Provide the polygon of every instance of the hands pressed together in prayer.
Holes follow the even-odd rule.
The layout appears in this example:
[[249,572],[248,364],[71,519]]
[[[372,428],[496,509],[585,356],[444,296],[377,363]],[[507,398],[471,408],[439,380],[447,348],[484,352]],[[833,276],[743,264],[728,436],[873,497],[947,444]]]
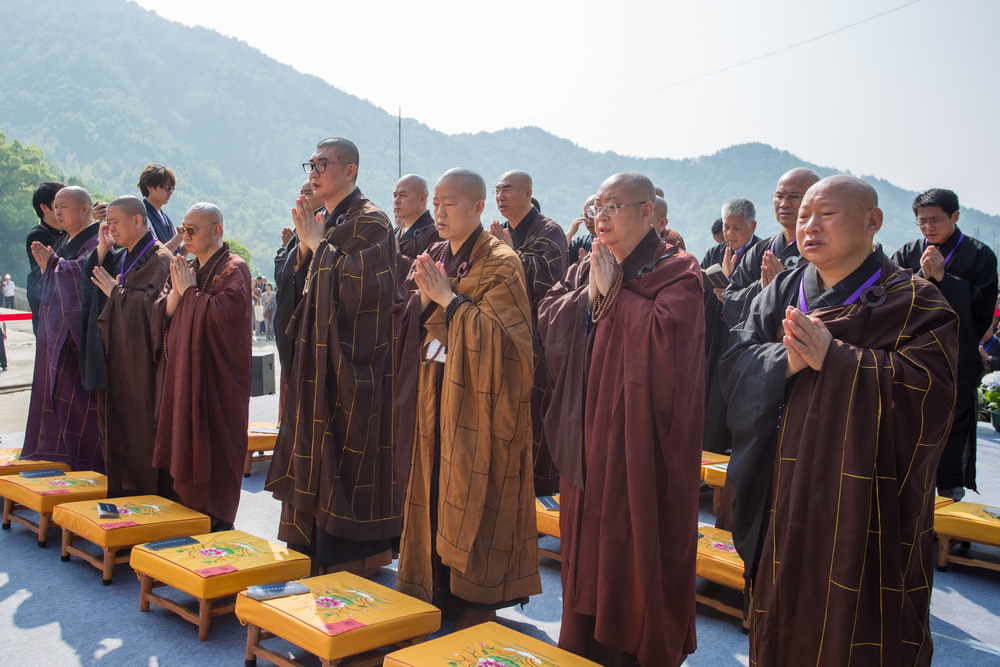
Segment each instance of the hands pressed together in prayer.
[[94,269],[91,280],[108,298],[118,283],[116,278],[111,276],[102,266],[98,266]]
[[823,364],[833,337],[822,321],[817,318],[808,316],[797,308],[790,306],[786,310],[786,316],[782,323],[784,334],[782,341],[786,349],[787,356],[786,379],[808,367],[818,371],[822,369]]
[[495,220],[491,223],[490,234],[510,247],[513,247],[512,237],[510,231],[503,226],[499,221]]
[[189,288],[196,287],[197,281],[195,273],[184,258],[180,256],[175,256],[172,261],[170,267],[170,272],[172,288],[167,297],[166,304],[166,315],[168,319],[171,318],[179,305],[184,292]]
[[920,260],[923,277],[927,279],[933,279],[937,281],[943,280],[945,271],[944,262],[944,258],[937,246],[929,245],[922,255]]
[[294,234],[293,229],[285,227],[287,228],[282,228],[281,232],[282,246],[286,247],[291,239],[293,238]]
[[761,266],[761,287],[764,288],[784,269],[784,265],[772,251],[766,250],[764,254]]
[[[299,196],[292,211],[292,216],[297,234],[301,245],[314,252],[325,236],[325,225],[322,213],[314,213],[306,197]],[[287,243],[283,232],[282,237],[284,242]]]
[[609,292],[617,263],[612,253],[601,239],[593,239],[590,262],[591,266],[591,274],[589,288],[588,305],[592,305],[599,294],[603,296]]
[[31,250],[33,256],[40,269],[40,272],[44,274],[48,266],[48,263],[54,252],[50,246],[46,246],[39,242],[37,241],[32,243]]
[[413,268],[413,276],[420,292],[422,310],[433,301],[445,309],[456,297],[442,263],[436,262],[427,254],[425,253],[418,256],[415,260]]

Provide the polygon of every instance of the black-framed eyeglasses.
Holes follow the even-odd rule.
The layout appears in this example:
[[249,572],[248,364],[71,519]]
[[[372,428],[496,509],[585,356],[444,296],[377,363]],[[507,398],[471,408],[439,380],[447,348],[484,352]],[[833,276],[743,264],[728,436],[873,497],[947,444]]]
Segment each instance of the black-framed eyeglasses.
[[602,212],[611,217],[616,216],[621,209],[631,206],[642,205],[649,202],[647,200],[626,204],[609,203],[602,206],[598,205],[593,205],[586,207],[585,211],[591,218],[596,219]]
[[318,173],[324,173],[326,170],[328,165],[333,164],[354,164],[350,161],[335,161],[322,160],[322,161],[302,163],[302,168],[307,175],[311,173],[314,169]]

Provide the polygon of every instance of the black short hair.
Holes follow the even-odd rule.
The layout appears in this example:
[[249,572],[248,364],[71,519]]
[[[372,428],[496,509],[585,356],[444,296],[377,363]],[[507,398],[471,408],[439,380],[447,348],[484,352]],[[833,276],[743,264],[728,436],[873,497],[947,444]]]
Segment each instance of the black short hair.
[[711,232],[713,235],[722,233],[723,229],[723,219],[719,218],[714,221],[711,228]]
[[176,186],[176,179],[172,171],[167,167],[157,164],[149,164],[142,172],[138,183],[137,184],[143,197],[148,197],[150,188],[167,188]]
[[40,205],[44,205],[51,209],[55,195],[60,190],[66,186],[63,183],[51,181],[44,182],[37,187],[33,194],[32,203],[39,220],[43,220],[43,213]]
[[912,210],[915,216],[918,214],[918,209],[923,207],[932,206],[940,207],[946,215],[951,216],[959,210],[959,200],[956,194],[950,190],[937,188],[933,188],[919,194],[914,200],[912,206]]

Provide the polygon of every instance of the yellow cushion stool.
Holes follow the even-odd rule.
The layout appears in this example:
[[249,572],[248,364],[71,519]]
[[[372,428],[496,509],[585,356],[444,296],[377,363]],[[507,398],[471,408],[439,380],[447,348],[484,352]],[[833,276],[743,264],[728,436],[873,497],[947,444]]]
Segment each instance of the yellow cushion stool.
[[418,645],[397,651],[386,656],[384,663],[385,667],[473,667],[487,665],[495,667],[598,667],[596,663],[542,641],[520,633],[494,622],[487,622]]
[[[106,502],[116,504],[119,514],[118,518],[104,519],[98,518],[98,505],[96,501],[84,501],[61,504],[54,508],[52,520],[62,528],[62,561],[69,561],[72,553],[102,571],[102,584],[111,584],[114,564],[129,562],[128,554],[118,556],[119,550],[152,541],[207,533],[210,529],[210,517],[159,496],[147,495],[110,498]],[[102,555],[98,557],[72,544],[81,539],[101,547]]]
[[1000,572],[1000,564],[994,562],[950,554],[951,550],[956,542],[980,544],[1000,548],[1000,518],[994,517],[990,512],[1000,514],[1000,507],[967,502],[955,502],[936,509],[934,515],[934,528],[938,542],[938,555],[937,570],[946,572],[949,562],[980,567]]
[[[150,603],[166,608],[198,626],[200,641],[207,639],[212,617],[235,611],[235,601],[216,608],[215,601],[234,596],[249,586],[282,582],[309,576],[311,558],[283,546],[238,530],[232,530],[167,540],[167,546],[157,548],[162,542],[137,545],[131,551],[130,564],[140,577],[140,611],[148,611]],[[169,586],[195,597],[199,604],[197,614],[175,601],[153,593],[152,589],[159,586]],[[184,544],[169,544],[180,540],[195,540]]]
[[70,471],[70,466],[66,463],[35,460],[24,460],[20,458],[22,450],[19,448],[7,449],[0,449],[0,476],[18,475],[21,472],[52,468],[57,468],[65,472]]
[[730,458],[728,455],[711,452],[703,450],[701,462],[701,475],[700,480],[705,481],[706,466],[729,462]]
[[277,425],[263,422],[250,422],[248,426],[248,450],[246,454],[244,466],[244,477],[250,477],[253,461],[267,461],[272,459],[277,436]]
[[[537,532],[541,535],[560,539],[560,528],[559,524],[560,516],[560,508],[546,509],[536,497],[536,516]],[[538,551],[540,556],[545,556],[554,560],[561,562],[561,553],[549,549],[539,547]],[[558,503],[560,498],[553,495],[553,499]]]
[[236,615],[247,625],[246,666],[255,665],[258,656],[285,667],[299,664],[261,645],[261,640],[279,637],[317,656],[324,667],[340,665],[381,665],[385,647],[405,646],[422,641],[440,628],[441,613],[436,607],[350,573],[339,572],[301,580],[310,592],[265,600],[252,599],[244,590],[236,598]]
[[727,471],[729,463],[728,456],[726,460],[708,464],[703,463],[702,468],[702,478],[706,485],[713,489],[713,513],[718,516],[727,476]]
[[[0,477],[0,495],[4,498],[2,523],[0,527],[10,530],[11,522],[21,524],[37,535],[39,548],[47,546],[47,537],[53,510],[58,505],[66,502],[96,500],[106,498],[108,489],[107,476],[93,471],[68,472],[64,475],[40,477],[23,477],[19,475],[9,475]],[[14,513],[20,509],[26,509],[37,513],[39,518],[37,523],[28,518]]]
[[[697,545],[696,568],[697,576],[740,592],[744,592],[744,563],[736,551],[731,532],[707,526],[698,526],[699,536]],[[696,601],[743,620],[743,613],[741,609],[710,597],[697,593]]]

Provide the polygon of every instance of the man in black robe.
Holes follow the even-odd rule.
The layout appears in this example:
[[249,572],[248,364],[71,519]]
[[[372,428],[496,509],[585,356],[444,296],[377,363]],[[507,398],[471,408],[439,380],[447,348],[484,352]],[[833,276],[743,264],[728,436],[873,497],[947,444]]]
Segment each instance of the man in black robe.
[[55,182],[43,182],[33,193],[33,207],[39,219],[39,224],[29,231],[26,238],[26,250],[30,268],[26,284],[26,290],[27,298],[32,315],[32,322],[33,332],[37,333],[40,295],[41,271],[32,251],[32,244],[36,241],[47,247],[54,247],[64,233],[57,225],[55,214],[53,208],[53,201],[57,192],[65,186],[61,183]]
[[[591,195],[585,201],[582,215],[572,222],[566,236],[569,248],[568,253],[568,267],[585,257],[590,253],[595,231],[593,218],[587,213],[587,209],[596,202],[596,195]],[[581,225],[585,226],[586,234],[576,237],[577,233]]]
[[533,183],[530,174],[515,170],[504,173],[498,181],[495,191],[497,207],[507,222],[492,221],[490,234],[513,248],[521,259],[525,273],[528,296],[531,303],[535,358],[535,384],[531,395],[536,496],[550,495],[558,491],[559,477],[546,445],[542,422],[549,398],[549,381],[536,330],[538,302],[563,275],[567,266],[568,248],[564,232],[558,224],[541,214],[532,204],[531,199]]
[[761,241],[748,250],[746,259],[734,273],[730,285],[723,294],[723,310],[726,321],[730,327],[736,326],[744,320],[752,300],[782,270],[795,267],[801,256],[795,240],[795,226],[799,207],[803,196],[807,189],[820,179],[815,173],[805,168],[795,168],[782,175],[777,184],[775,192],[771,195],[776,219],[782,230],[774,236]]
[[941,189],[932,189],[918,195],[911,206],[923,238],[906,244],[894,254],[893,261],[936,285],[959,317],[959,356],[957,376],[957,399],[949,437],[937,470],[938,494],[958,500],[964,498],[965,488],[976,490],[976,464],[978,397],[978,386],[982,371],[982,362],[978,350],[979,342],[990,328],[998,293],[997,259],[993,251],[981,241],[963,234],[957,227],[959,216],[959,199],[953,191]]
[[[732,436],[726,424],[726,404],[723,398],[718,371],[718,360],[729,347],[729,326],[723,316],[722,289],[712,287],[706,280],[705,287],[705,322],[706,330],[705,353],[705,409],[703,450],[725,454],[732,446]],[[761,240],[756,235],[755,207],[749,200],[738,198],[729,200],[723,205],[722,212],[724,242],[708,250],[701,264],[703,271],[718,263],[730,279],[746,263],[747,251]]]
[[939,417],[954,405],[957,318],[935,286],[893,265],[871,241],[883,222],[874,188],[858,178],[837,175],[818,182],[805,193],[797,221],[797,244],[808,263],[778,274],[753,302],[744,325],[733,330],[734,344],[720,361],[734,442],[727,476],[737,490],[733,519],[733,539],[746,568],[751,636],[751,665],[929,665],[932,651],[929,612],[934,557],[933,534],[934,471],[947,434],[947,422]]
[[433,217],[427,209],[428,188],[425,179],[415,174],[408,174],[399,179],[394,187],[393,196],[393,210],[397,225],[395,231],[399,246],[400,260],[400,280],[405,279],[415,258],[426,251],[429,246],[441,240],[435,227]]

